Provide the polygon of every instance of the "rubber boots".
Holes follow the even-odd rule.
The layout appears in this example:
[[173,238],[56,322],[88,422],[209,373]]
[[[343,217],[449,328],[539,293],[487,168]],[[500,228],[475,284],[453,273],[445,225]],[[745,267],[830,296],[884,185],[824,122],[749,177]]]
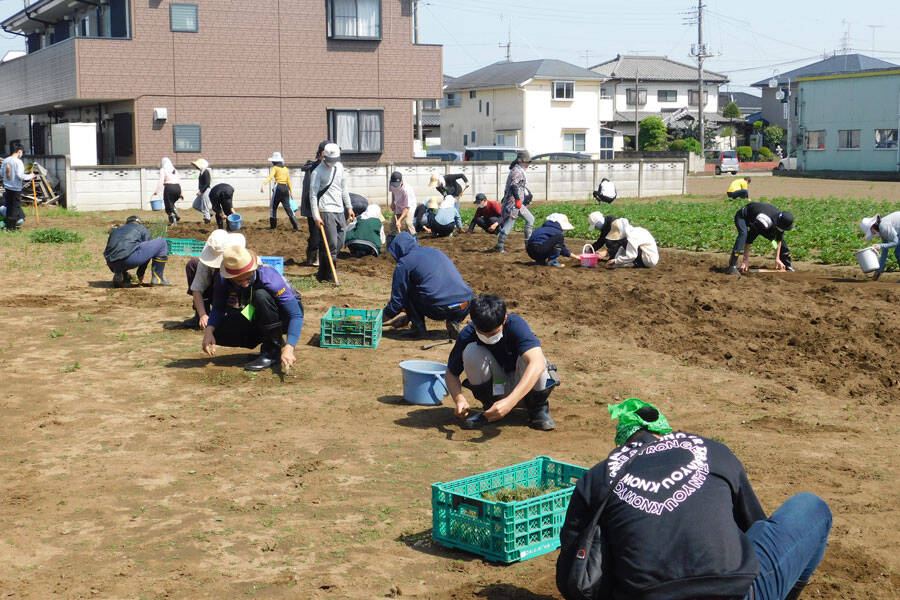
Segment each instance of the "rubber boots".
[[270,217],[269,220],[269,229],[272,230],[276,229],[277,225],[277,218]]
[[525,241],[527,242],[530,238],[533,232],[533,225],[527,224],[527,222],[524,229],[524,233]]
[[480,384],[472,384],[467,382],[466,388],[467,386],[472,392],[474,397],[481,402],[485,411],[490,409],[493,405],[496,399],[493,394],[493,383],[490,381]]
[[281,348],[285,345],[282,335],[282,326],[280,322],[262,327],[263,338],[260,355],[256,359],[244,365],[244,369],[248,371],[260,371],[272,366],[280,361]]
[[166,258],[160,259],[155,257],[152,262],[151,286],[158,286],[168,286],[173,284],[164,278],[164,271],[167,260]]
[[226,229],[225,223],[225,219],[222,215],[218,214],[216,214],[215,219],[216,217],[217,227],[219,229]]
[[737,262],[739,257],[739,253],[733,252],[730,259],[729,265],[725,273],[731,275],[740,274],[740,273],[737,267]]
[[550,417],[548,399],[551,392],[552,388],[541,391],[532,391],[527,394],[524,399],[525,405],[529,418],[529,425],[531,428],[543,431],[549,431],[555,429],[555,421]]
[[125,287],[126,283],[125,282],[125,274],[121,272],[116,272],[113,277],[112,282],[114,288],[120,288]]
[[299,224],[296,217],[294,213],[289,211],[288,213],[288,217],[294,231],[299,231],[300,229]]
[[502,230],[498,235],[498,239],[496,244],[493,249],[494,251],[502,254],[506,253],[505,247],[505,243],[507,236]]

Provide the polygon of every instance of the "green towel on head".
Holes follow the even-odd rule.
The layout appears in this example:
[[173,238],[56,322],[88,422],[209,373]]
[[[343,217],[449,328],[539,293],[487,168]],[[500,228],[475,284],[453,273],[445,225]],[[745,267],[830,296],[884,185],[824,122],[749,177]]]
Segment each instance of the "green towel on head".
[[[652,405],[635,398],[630,398],[619,404],[607,406],[612,420],[618,419],[616,430],[615,442],[617,446],[623,445],[634,433],[643,428],[658,434],[666,434],[672,431],[665,416]],[[651,422],[646,420],[637,412],[650,412],[640,410],[644,408],[648,408],[654,410],[657,418]]]

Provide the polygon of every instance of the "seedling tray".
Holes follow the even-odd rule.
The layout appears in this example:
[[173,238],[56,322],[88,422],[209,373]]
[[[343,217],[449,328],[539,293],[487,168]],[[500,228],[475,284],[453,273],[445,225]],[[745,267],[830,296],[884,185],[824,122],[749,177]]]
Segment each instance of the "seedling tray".
[[377,348],[382,332],[382,309],[347,309],[331,307],[321,320],[321,327],[320,346],[326,348]]

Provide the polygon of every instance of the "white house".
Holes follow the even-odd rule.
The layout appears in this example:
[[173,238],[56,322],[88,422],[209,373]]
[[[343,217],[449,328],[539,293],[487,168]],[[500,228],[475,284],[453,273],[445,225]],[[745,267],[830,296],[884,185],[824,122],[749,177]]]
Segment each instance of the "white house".
[[[601,96],[612,98],[614,114],[610,126],[633,136],[637,129],[637,124],[647,116],[658,116],[671,127],[681,127],[692,126],[698,117],[698,72],[696,67],[671,60],[664,56],[650,56],[618,55],[615,59],[593,66],[590,70],[606,79],[601,88]],[[729,81],[726,76],[705,70],[704,75],[703,114],[707,127],[715,129],[728,120],[721,117],[718,105],[719,86]]]
[[447,83],[441,110],[441,148],[451,150],[461,150],[473,146],[506,146],[523,147],[533,154],[564,151],[584,152],[598,158],[613,158],[613,150],[622,148],[622,135],[607,128],[613,117],[612,99],[601,97],[601,89],[606,77],[561,60],[534,60],[518,62],[499,62],[474,71]]

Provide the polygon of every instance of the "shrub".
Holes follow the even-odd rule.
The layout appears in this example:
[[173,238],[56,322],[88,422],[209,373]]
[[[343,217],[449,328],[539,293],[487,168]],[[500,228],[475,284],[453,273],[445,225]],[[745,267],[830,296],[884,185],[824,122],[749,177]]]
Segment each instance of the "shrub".
[[53,244],[72,243],[79,243],[83,241],[83,237],[79,233],[55,228],[34,230],[30,232],[30,240],[34,243],[49,243]]
[[667,129],[661,118],[653,116],[641,120],[639,124],[639,146],[641,150],[667,150]]
[[739,161],[745,162],[751,160],[753,155],[752,147],[748,146],[738,146],[736,150]]
[[773,148],[784,140],[785,130],[776,126],[770,126],[763,129],[763,134],[766,146]]
[[764,129],[764,125],[763,121],[757,121],[753,123],[753,128],[754,132],[760,132]]
[[766,146],[760,148],[758,152],[759,155],[763,160],[768,161],[772,160],[774,155],[772,151]]
[[731,119],[738,119],[742,116],[738,106],[735,102],[730,102],[723,111],[723,117]]

